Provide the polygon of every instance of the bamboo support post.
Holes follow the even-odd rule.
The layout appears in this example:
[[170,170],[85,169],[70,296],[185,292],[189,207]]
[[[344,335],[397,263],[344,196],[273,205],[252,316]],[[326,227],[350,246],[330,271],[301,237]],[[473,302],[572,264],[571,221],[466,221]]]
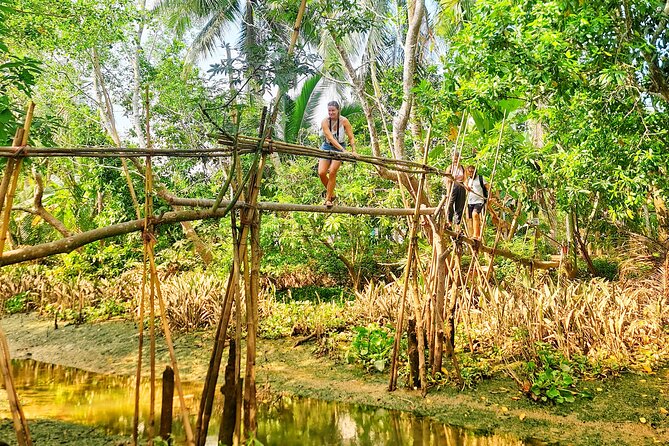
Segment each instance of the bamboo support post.
[[[153,440],[155,413],[155,407],[156,391],[155,387],[156,377],[156,340],[155,319],[156,279],[150,263],[153,252],[152,240],[147,240],[147,257],[149,261],[149,317],[149,366],[150,396],[150,400],[149,417],[147,431],[149,435],[149,446],[153,445]],[[150,229],[149,232],[144,234],[147,239],[152,233]]]
[[252,205],[247,211],[242,221],[243,233],[240,241],[243,247],[246,243],[246,238],[250,227],[251,237],[251,266],[249,270],[249,257],[244,255],[244,275],[246,296],[247,336],[247,350],[243,397],[244,403],[244,438],[254,437],[257,429],[256,415],[257,411],[255,369],[257,322],[259,283],[259,264],[260,260],[259,231],[260,218],[258,210],[254,206],[259,197],[266,156],[264,152],[253,178],[248,195]]
[[[3,209],[0,231],[0,257],[4,251],[4,248],[9,228],[9,223],[13,202],[15,195],[21,168],[23,163],[23,158],[20,158],[12,163],[8,161],[5,175],[9,174],[11,178],[9,181],[6,191],[0,191],[5,200]],[[34,114],[35,103],[31,101],[28,106],[23,128],[23,133],[19,130],[14,141],[15,149],[27,146],[29,138],[30,130]]]
[[14,427],[17,438],[18,446],[32,446],[32,441],[28,425],[14,385],[11,369],[11,363],[8,344],[3,330],[0,328],[0,370],[3,376]]
[[184,394],[179,373],[178,366],[170,329],[168,324],[165,305],[159,281],[158,280],[155,258],[153,254],[153,245],[149,253],[149,262],[153,278],[155,278],[155,288],[160,310],[160,316],[162,324],[163,332],[168,349],[175,377],[175,382],[179,397],[182,421],[186,436],[186,440],[187,446],[194,446],[194,438]]
[[132,442],[133,446],[138,446],[139,442],[139,427],[140,405],[140,397],[142,361],[143,354],[144,336],[145,309],[147,276],[147,267],[148,255],[145,243],[143,255],[143,271],[139,306],[140,308],[139,320],[138,349],[138,357],[136,370],[134,412],[133,419]]
[[[0,215],[3,215],[1,211],[3,211],[7,193],[8,188],[12,178],[15,166],[18,160],[13,158],[8,158],[5,168],[2,180],[0,184]],[[20,128],[16,130],[15,135],[13,139],[13,147],[19,148],[23,139],[24,128]]]
[[[401,301],[400,302],[400,310],[397,322],[391,359],[390,378],[388,390],[393,392],[396,388],[397,374],[397,365],[401,338],[403,329],[405,308],[406,304],[406,297],[411,274],[414,269],[413,264],[417,242],[417,229],[419,222],[421,202],[421,196],[425,180],[425,173],[421,177],[416,195],[415,202],[416,202],[411,226],[407,258],[407,262],[404,273],[404,282]],[[422,331],[422,319],[419,314],[420,308],[416,309],[417,318],[416,323],[419,348],[424,348],[424,339]],[[421,385],[426,388],[424,356],[424,350],[420,350],[422,361],[421,374]],[[431,137],[431,128],[430,126],[426,140],[426,145],[428,145]],[[428,152],[427,147],[424,153],[424,162],[426,162]]]
[[174,373],[171,367],[167,366],[166,367],[162,375],[161,415],[160,420],[159,435],[161,439],[171,444],[172,426],[173,403],[174,393]]
[[234,286],[234,279],[236,274],[234,270],[235,266],[233,264],[233,271],[229,274],[223,305],[216,332],[214,346],[206,376],[196,423],[196,446],[203,446],[206,440],[209,421],[211,417],[215,393],[215,389],[218,378],[230,317],[235,294]]

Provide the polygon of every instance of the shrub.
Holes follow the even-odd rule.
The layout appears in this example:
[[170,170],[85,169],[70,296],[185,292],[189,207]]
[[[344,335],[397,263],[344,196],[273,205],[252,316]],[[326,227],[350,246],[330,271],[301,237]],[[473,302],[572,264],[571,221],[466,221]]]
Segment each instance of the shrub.
[[5,311],[9,314],[14,314],[26,312],[31,310],[34,305],[31,297],[29,292],[24,291],[14,295],[5,301]]
[[366,327],[355,327],[354,330],[356,334],[350,348],[348,358],[349,362],[356,362],[362,364],[365,369],[369,372],[383,372],[388,362],[389,356],[393,347],[394,339],[394,332],[387,328],[378,326],[374,323]]
[[577,396],[584,397],[590,397],[590,393],[578,391],[577,386],[578,379],[575,375],[575,372],[570,363],[562,354],[554,350],[551,346],[542,343],[538,343],[537,362],[532,361],[526,362],[526,369],[531,386],[530,389],[530,395],[534,400],[545,402],[550,401],[557,404],[568,403],[574,402]]

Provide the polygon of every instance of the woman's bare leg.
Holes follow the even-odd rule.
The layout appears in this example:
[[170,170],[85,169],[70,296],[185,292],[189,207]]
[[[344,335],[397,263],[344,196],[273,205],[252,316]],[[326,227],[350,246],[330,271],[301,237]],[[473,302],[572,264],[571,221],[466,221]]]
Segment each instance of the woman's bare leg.
[[474,227],[473,232],[473,238],[480,240],[481,238],[481,216],[479,212],[475,210],[472,214],[473,226]]
[[328,182],[328,168],[329,168],[332,161],[328,159],[320,159],[318,165],[318,174],[323,185],[327,190]]
[[334,191],[336,184],[336,178],[337,172],[341,165],[341,161],[332,160],[330,164],[328,180],[327,185],[326,201],[331,201],[334,196]]

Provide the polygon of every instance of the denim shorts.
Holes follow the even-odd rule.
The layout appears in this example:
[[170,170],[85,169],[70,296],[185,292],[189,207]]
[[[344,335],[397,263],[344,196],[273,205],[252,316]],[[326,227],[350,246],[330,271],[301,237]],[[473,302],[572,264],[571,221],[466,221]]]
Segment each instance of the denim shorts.
[[[337,148],[333,145],[326,141],[327,142],[323,142],[320,148],[322,150],[328,151],[339,152],[343,152]],[[346,143],[340,142],[341,146],[345,149],[346,147]],[[333,159],[327,158],[321,158],[321,160],[325,160],[330,161]]]

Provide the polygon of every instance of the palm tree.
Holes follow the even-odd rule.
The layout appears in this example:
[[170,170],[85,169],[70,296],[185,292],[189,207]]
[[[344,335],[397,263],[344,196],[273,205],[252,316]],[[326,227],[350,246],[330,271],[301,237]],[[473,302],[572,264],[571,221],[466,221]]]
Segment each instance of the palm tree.
[[[242,12],[252,14],[254,1],[246,0],[243,6],[240,0],[161,0],[156,3],[156,10],[166,14],[170,26],[176,29],[179,34],[183,34],[198,22],[206,21],[195,37],[188,52],[187,60],[192,61],[203,55],[210,55],[214,53],[225,32],[238,20],[242,18]],[[249,22],[243,19],[241,27],[246,27]]]

